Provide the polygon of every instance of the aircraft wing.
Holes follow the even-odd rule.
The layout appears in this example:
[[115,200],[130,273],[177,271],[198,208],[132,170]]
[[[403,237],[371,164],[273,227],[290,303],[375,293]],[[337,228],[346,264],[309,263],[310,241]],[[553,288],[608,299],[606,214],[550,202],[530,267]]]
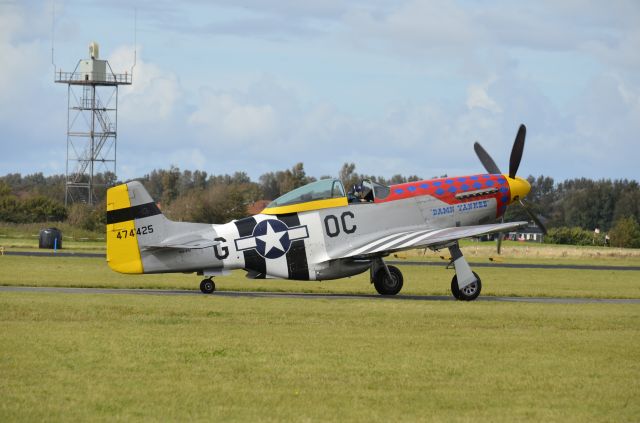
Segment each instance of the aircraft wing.
[[506,231],[528,225],[528,222],[521,221],[519,222],[501,223],[459,227],[452,227],[441,229],[429,229],[398,232],[367,243],[366,245],[359,246],[348,251],[339,258],[361,256],[379,255],[382,253],[386,253],[410,249],[441,245],[464,238],[474,237],[487,234]]

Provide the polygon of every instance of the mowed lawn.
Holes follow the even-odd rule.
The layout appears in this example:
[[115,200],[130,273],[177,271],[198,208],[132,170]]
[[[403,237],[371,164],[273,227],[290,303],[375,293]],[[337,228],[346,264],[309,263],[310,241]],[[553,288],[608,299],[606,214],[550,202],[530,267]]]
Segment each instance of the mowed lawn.
[[[195,274],[121,275],[110,270],[103,258],[0,256],[0,285],[126,288],[198,289],[201,278]],[[608,270],[524,269],[475,267],[475,271],[480,275],[483,285],[482,295],[513,296],[619,298],[640,298],[640,271]],[[219,290],[270,291],[357,293],[375,293],[374,287],[370,284],[368,272],[358,276],[333,281],[311,282],[276,280],[248,280],[243,271],[234,271],[231,275],[214,279]],[[450,283],[455,271],[445,269],[446,261],[439,266],[421,266],[399,265],[404,275],[404,287],[400,294],[425,295],[450,295]],[[588,264],[603,265],[608,264],[607,260],[592,261]]]
[[[111,421],[115,420],[198,421],[640,421],[640,304],[567,304],[401,301],[334,299],[235,298],[206,295],[192,297],[2,292],[0,296],[0,421]],[[618,298],[640,298],[640,271],[476,268],[483,280],[483,295]],[[199,276],[179,274],[128,276],[111,272],[102,258],[28,257],[4,256],[0,258],[0,285],[198,289]],[[374,293],[367,274],[337,281],[309,282],[246,279],[241,271],[215,279],[219,290]],[[402,294],[448,295],[453,270],[447,270],[442,267],[400,266],[406,278]]]
[[125,420],[185,421],[486,421],[490,422],[535,421],[581,422],[596,421],[636,422],[640,417],[640,307],[635,304],[564,304],[350,300],[198,297],[29,293],[0,293],[0,421],[102,421]]

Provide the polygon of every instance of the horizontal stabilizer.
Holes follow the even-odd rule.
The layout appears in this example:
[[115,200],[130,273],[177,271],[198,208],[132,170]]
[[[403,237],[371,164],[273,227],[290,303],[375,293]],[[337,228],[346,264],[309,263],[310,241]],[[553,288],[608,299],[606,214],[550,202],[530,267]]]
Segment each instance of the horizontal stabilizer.
[[212,247],[221,243],[218,241],[202,238],[201,234],[194,233],[192,234],[184,234],[174,237],[168,238],[159,243],[150,245],[145,245],[143,249],[161,249],[165,248],[174,249],[202,249]]

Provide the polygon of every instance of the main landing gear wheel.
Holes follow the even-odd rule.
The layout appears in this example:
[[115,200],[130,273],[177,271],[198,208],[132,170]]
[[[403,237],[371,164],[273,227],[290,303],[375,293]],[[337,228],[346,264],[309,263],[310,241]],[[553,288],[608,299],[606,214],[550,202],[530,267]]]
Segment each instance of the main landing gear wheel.
[[476,277],[477,281],[470,284],[459,290],[458,284],[457,275],[454,276],[451,282],[451,291],[454,297],[458,300],[467,301],[471,301],[476,299],[480,294],[482,286],[480,277],[478,276],[476,272],[473,272],[474,276]]
[[210,279],[203,279],[200,284],[200,289],[203,293],[208,294],[212,294],[215,290],[215,284],[213,280],[209,278]]
[[389,273],[391,274],[391,279],[384,268],[380,268],[375,274],[373,283],[378,293],[382,295],[395,295],[400,292],[403,286],[403,276],[400,270],[394,266],[388,266]]

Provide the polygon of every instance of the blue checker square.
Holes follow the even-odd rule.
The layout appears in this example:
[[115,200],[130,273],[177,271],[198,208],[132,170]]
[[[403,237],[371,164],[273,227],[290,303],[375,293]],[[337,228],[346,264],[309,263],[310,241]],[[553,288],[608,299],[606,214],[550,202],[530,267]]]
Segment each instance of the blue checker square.
[[466,184],[462,184],[460,188],[461,188],[461,190],[465,191],[469,189],[469,185]]
[[397,194],[401,194],[405,191],[402,189],[396,189],[395,192]]
[[455,193],[457,190],[458,189],[454,186],[452,186],[448,188],[448,191],[452,193]]
[[482,186],[482,184],[478,182],[474,182],[476,183],[473,183],[473,187],[476,189],[480,189]]
[[457,179],[459,183],[460,182],[465,182],[466,180],[466,178],[462,177]]
[[437,188],[439,189],[436,189],[435,193],[438,195],[440,195],[444,194],[445,191],[441,188]]
[[494,181],[490,180],[489,180],[485,182],[485,185],[489,187],[493,186],[494,185]]
[[426,183],[424,183],[420,185],[420,188],[424,189],[428,189],[429,187],[430,186]]
[[502,202],[505,203],[507,202],[509,198],[507,197],[509,196],[503,196],[501,199]]
[[500,192],[505,193],[509,192],[508,191],[508,188],[503,186],[500,190]]
[[448,179],[444,181],[446,182],[444,183],[449,184],[453,184],[454,181],[452,179]]
[[406,189],[411,192],[412,192],[416,191],[416,187],[414,186],[410,186]]
[[470,179],[474,180],[478,180],[480,178],[476,175],[472,175],[474,176],[470,176]]
[[441,186],[442,182],[440,181],[436,181],[432,183],[434,184],[432,185],[437,186]]

